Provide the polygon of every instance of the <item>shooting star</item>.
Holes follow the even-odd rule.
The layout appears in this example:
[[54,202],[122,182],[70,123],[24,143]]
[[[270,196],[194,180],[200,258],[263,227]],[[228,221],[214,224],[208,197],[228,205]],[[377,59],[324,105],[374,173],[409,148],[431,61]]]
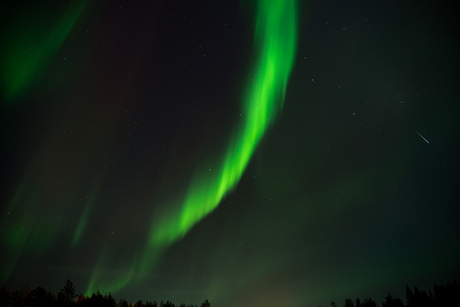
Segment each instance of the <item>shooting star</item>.
[[414,130],[425,142],[429,144],[429,141],[424,137],[416,130],[414,128]]

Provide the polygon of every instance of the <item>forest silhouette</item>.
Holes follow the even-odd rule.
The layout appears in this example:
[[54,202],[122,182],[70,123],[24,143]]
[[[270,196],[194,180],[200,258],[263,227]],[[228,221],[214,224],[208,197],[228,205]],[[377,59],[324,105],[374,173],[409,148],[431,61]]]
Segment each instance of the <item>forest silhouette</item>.
[[[120,299],[117,303],[113,296],[109,293],[103,295],[98,291],[90,296],[86,296],[76,293],[74,284],[68,279],[63,286],[57,293],[53,293],[40,286],[32,290],[25,286],[18,290],[8,290],[5,286],[1,288],[0,299],[0,307],[47,307],[51,306],[56,307],[161,307],[198,307],[197,305],[180,303],[180,305],[176,305],[172,302],[168,301],[152,302],[140,300],[136,302],[128,302],[124,299]],[[455,306],[460,293],[460,287],[456,280],[440,285],[434,284],[432,291],[420,291],[416,286],[412,289],[406,284],[406,290],[405,303],[398,297],[388,293],[381,305],[383,307],[434,307]],[[361,301],[358,297],[354,300],[350,298],[345,299],[343,307],[378,307],[379,305],[370,296]],[[210,302],[206,299],[201,305],[201,307],[210,307]],[[338,307],[338,304],[332,301],[329,307]]]

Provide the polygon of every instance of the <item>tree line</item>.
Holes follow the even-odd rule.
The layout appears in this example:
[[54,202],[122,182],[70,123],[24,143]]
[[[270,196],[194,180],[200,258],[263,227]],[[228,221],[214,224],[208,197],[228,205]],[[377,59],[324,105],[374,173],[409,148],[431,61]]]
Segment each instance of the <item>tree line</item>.
[[[199,307],[190,303],[189,305],[184,304],[176,305],[169,301],[152,302],[140,300],[136,302],[128,302],[124,299],[120,299],[117,303],[113,296],[109,293],[103,295],[98,291],[90,296],[78,295],[72,282],[68,279],[64,285],[57,293],[53,293],[40,286],[32,290],[27,287],[23,287],[18,290],[9,290],[5,287],[1,288],[0,299],[0,307],[97,307]],[[432,291],[421,291],[415,286],[413,289],[406,285],[406,290],[405,303],[398,297],[388,293],[382,303],[382,307],[442,307],[455,305],[460,294],[460,287],[456,280],[440,285],[434,284]],[[361,301],[358,297],[355,301],[350,298],[345,299],[344,307],[378,307],[378,305],[372,298],[368,297]],[[210,307],[210,302],[206,299],[201,305],[201,307]],[[329,307],[337,307],[336,302],[331,302]]]
[[[438,285],[434,284],[433,289],[427,292],[423,290],[421,292],[416,286],[412,290],[407,284],[406,286],[405,305],[399,297],[395,296],[388,292],[381,306],[384,307],[440,307],[455,306],[456,301],[458,305],[458,298],[460,294],[460,287],[456,280],[445,284]],[[362,301],[358,298],[354,301],[350,298],[346,299],[345,302],[344,307],[378,307],[378,304],[370,296]],[[330,307],[337,307],[336,302],[331,302]]]
[[[32,290],[25,286],[18,290],[9,290],[5,287],[1,288],[0,299],[0,307],[199,307],[190,303],[189,305],[184,304],[176,305],[169,301],[152,302],[140,300],[136,302],[128,302],[124,299],[120,299],[118,303],[110,293],[103,295],[98,291],[90,296],[85,296],[81,294],[77,294],[73,282],[68,279],[63,286],[57,293],[53,293],[40,286]],[[201,305],[201,307],[210,307],[210,302],[206,299]]]

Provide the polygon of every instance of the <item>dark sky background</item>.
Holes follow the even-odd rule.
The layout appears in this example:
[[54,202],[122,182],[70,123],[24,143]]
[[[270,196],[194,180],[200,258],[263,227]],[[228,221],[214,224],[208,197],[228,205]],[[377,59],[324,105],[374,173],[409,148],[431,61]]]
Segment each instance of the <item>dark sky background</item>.
[[[266,132],[236,188],[225,197],[214,211],[202,219],[181,239],[168,246],[155,266],[113,293],[115,298],[200,304],[207,298],[213,306],[328,306],[331,300],[342,306],[345,298],[372,297],[380,305],[387,291],[404,298],[406,284],[426,290],[460,276],[459,206],[460,166],[459,141],[459,18],[453,7],[436,1],[324,1],[298,1],[298,46],[282,112]],[[178,204],[195,174],[205,171],[219,161],[232,133],[241,121],[242,101],[254,65],[254,5],[249,2],[229,1],[88,1],[60,43],[54,36],[79,8],[71,1],[34,1],[29,4],[2,4],[1,199],[1,283],[10,288],[40,285],[55,292],[70,278],[79,293],[85,293],[94,274],[106,281],[127,273],[137,251],[146,244],[152,218]],[[10,92],[9,64],[14,72],[30,64],[34,69],[24,73],[32,78],[16,92]]]

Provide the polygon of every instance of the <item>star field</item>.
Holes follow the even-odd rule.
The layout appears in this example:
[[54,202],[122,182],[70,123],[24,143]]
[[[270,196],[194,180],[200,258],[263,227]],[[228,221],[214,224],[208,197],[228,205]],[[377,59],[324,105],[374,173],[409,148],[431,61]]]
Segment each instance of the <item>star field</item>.
[[380,305],[387,291],[403,298],[406,284],[428,290],[434,284],[459,278],[460,268],[458,189],[459,184],[458,23],[452,7],[445,3],[306,1],[101,1],[31,2],[28,6],[9,4],[2,10],[1,95],[1,209],[0,214],[1,284],[13,288],[42,286],[56,292],[67,278],[73,281],[78,293],[111,292],[115,298],[200,304],[207,298],[213,306],[328,306],[332,300],[340,305],[346,298],[371,297]]

